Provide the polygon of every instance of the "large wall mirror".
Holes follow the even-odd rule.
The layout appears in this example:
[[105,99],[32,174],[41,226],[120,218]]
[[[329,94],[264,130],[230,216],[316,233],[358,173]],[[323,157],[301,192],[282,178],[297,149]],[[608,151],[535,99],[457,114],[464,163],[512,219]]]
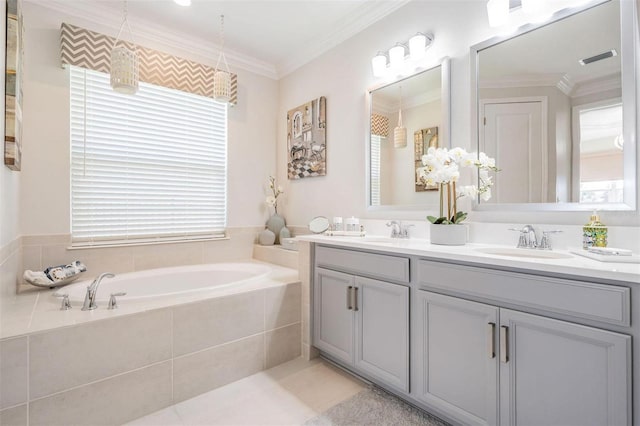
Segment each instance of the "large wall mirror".
[[579,9],[567,9],[557,12],[549,24],[523,26],[514,36],[493,38],[471,48],[472,100],[472,133],[476,139],[478,148],[494,158],[501,171],[496,174],[492,200],[478,202],[477,210],[508,209],[535,210],[636,210],[636,90],[635,43],[636,33],[634,0],[611,0]]
[[[367,174],[368,210],[406,210],[425,209],[425,206],[436,205],[438,200],[436,191],[427,189],[422,185],[417,185],[417,168],[422,166],[420,159],[430,146],[449,146],[450,110],[450,82],[449,59],[444,59],[437,66],[385,85],[370,89],[368,93],[369,127],[367,150]],[[398,125],[400,110],[402,114],[402,123],[407,135],[405,147],[394,147],[394,130]]]

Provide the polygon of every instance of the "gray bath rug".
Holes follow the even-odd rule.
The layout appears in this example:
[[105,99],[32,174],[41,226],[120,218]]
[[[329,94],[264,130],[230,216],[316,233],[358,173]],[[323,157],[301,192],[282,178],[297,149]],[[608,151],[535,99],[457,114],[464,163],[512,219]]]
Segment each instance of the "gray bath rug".
[[348,399],[304,423],[305,426],[362,426],[366,425],[385,426],[407,426],[414,425],[437,426],[447,426],[445,422],[405,403],[396,397],[372,386]]

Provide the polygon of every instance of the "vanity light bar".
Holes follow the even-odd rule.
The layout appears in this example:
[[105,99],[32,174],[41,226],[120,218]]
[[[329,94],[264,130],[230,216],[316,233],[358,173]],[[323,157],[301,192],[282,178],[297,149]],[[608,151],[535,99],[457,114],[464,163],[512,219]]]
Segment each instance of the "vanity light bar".
[[[411,37],[407,43],[396,43],[393,47],[389,49],[386,56],[383,52],[378,52],[372,59],[372,68],[374,77],[380,78],[391,74],[400,75],[407,72],[407,68],[412,67],[411,71],[419,66],[421,60],[425,57],[425,53],[433,43],[434,37],[431,33],[418,33]],[[407,55],[407,45],[409,52]],[[387,54],[389,59],[387,62]]]
[[611,51],[607,51],[593,56],[588,58],[582,59],[579,60],[580,65],[584,66],[598,61],[617,56],[617,51],[614,49],[609,50]]

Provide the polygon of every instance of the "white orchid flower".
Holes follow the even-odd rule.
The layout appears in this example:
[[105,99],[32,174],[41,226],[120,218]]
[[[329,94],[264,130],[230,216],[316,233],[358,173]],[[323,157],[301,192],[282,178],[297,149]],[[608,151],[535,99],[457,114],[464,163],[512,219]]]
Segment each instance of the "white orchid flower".
[[267,196],[266,198],[266,202],[269,206],[273,206],[272,207],[276,205],[276,197],[272,196]]

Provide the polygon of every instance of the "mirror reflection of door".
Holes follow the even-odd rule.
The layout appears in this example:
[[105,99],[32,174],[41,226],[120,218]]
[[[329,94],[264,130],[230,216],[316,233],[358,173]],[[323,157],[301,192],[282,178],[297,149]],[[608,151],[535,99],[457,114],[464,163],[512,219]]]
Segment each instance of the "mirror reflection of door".
[[[498,203],[539,203],[548,201],[547,124],[545,119],[547,107],[546,98],[528,98],[492,100],[487,98],[481,101],[480,112],[480,150],[495,159],[501,171],[494,178],[493,196],[489,202]],[[506,178],[508,182],[502,182]]]
[[623,119],[622,103],[619,99],[615,99],[574,107],[573,113],[574,121],[573,125],[574,129],[574,184],[572,188],[572,194],[573,200],[583,203],[623,203],[623,186],[624,142],[622,137]]

